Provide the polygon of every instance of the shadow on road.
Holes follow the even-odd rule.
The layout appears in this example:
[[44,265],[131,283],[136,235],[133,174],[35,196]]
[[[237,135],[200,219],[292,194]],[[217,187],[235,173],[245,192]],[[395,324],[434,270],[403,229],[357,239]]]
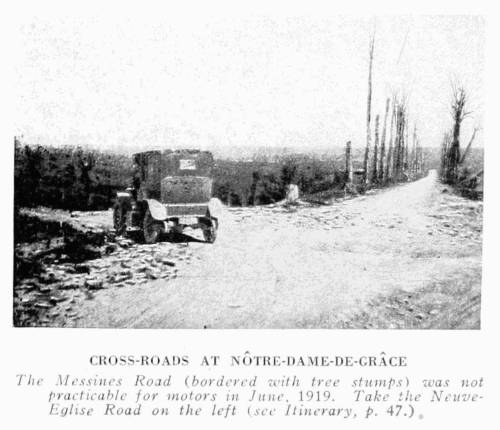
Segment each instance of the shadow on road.
[[[175,243],[207,243],[204,241],[196,238],[192,236],[187,235],[183,233],[176,233],[170,232],[172,233],[166,233],[161,236],[159,240],[160,243],[164,242]],[[145,244],[144,240],[139,232],[127,232],[129,233],[125,236],[138,244]]]
[[163,236],[161,239],[162,242],[181,243],[206,243],[205,241],[197,239],[197,238],[187,235],[183,233],[171,233]]

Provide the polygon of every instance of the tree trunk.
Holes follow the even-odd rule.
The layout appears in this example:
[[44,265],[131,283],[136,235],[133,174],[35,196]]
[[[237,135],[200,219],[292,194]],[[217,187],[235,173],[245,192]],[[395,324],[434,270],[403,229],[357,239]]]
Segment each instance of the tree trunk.
[[393,173],[392,169],[393,165],[393,134],[395,114],[395,100],[393,100],[393,105],[391,117],[389,147],[387,154],[386,166],[384,176],[384,182],[391,179]]
[[401,116],[401,121],[400,142],[400,152],[399,171],[399,175],[398,180],[402,180],[405,167],[404,165],[405,161],[405,135],[406,119],[404,111],[402,109]]
[[458,88],[454,90],[454,99],[452,104],[453,120],[453,129],[451,145],[448,154],[448,164],[447,168],[446,181],[452,184],[456,183],[458,176],[458,166],[460,159],[460,133],[461,123],[463,120],[469,113],[465,111],[467,99],[465,91],[463,88]]
[[416,145],[417,141],[416,132],[416,123],[414,126],[413,135],[412,148],[411,152],[409,156],[409,165],[410,173],[412,176],[416,175]]
[[372,174],[372,182],[377,184],[378,180],[378,170],[377,172],[378,164],[378,156],[379,134],[379,115],[377,114],[375,122],[375,139],[373,155]]
[[409,124],[408,117],[406,117],[405,126],[405,135],[404,164],[403,163],[405,172],[408,172],[409,168]]
[[379,160],[378,173],[378,177],[379,181],[383,181],[384,179],[384,165],[385,151],[386,131],[388,111],[389,111],[390,100],[388,97],[386,101],[386,106],[384,118],[384,122],[381,141]]
[[424,160],[423,153],[423,149],[420,145],[419,150],[419,166],[420,172],[423,172],[424,168]]
[[345,173],[346,179],[346,183],[351,184],[353,181],[353,173],[352,152],[351,143],[349,140],[346,144],[345,157],[346,164],[345,168],[346,174]]
[[369,182],[369,155],[370,151],[371,129],[370,125],[371,123],[371,109],[372,87],[372,66],[373,62],[374,42],[374,36],[372,35],[370,39],[369,52],[369,66],[368,85],[367,108],[367,116],[366,139],[366,144],[363,167],[364,167],[363,179],[366,184]]
[[449,152],[448,169],[447,179],[450,183],[454,183],[457,181],[458,173],[458,165],[460,157],[460,142],[459,144],[461,121],[457,119],[454,124],[453,131],[453,135],[451,145]]
[[469,152],[476,135],[478,129],[476,128],[474,128],[472,136],[469,142],[460,159],[460,160],[459,164],[463,164],[468,153]]
[[403,118],[403,114],[399,105],[397,109],[396,124],[396,132],[395,147],[393,175],[395,180],[400,180],[401,173],[402,155]]
[[449,148],[450,138],[448,133],[445,133],[443,137],[442,148],[441,170],[441,179],[446,180],[446,176],[448,171],[448,162]]

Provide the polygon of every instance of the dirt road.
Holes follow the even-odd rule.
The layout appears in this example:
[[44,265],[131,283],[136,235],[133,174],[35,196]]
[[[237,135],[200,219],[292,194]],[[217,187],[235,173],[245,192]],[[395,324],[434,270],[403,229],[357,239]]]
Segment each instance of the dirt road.
[[[228,209],[222,221],[217,241],[213,245],[203,243],[173,244],[166,242],[156,246],[166,250],[172,247],[183,250],[176,262],[176,277],[100,290],[79,306],[79,317],[68,325],[86,327],[172,328],[479,328],[482,216],[482,203],[467,200],[444,191],[433,171],[429,176],[418,181],[325,206],[302,204],[292,208],[277,205],[265,207]],[[140,245],[146,253],[147,245]]]

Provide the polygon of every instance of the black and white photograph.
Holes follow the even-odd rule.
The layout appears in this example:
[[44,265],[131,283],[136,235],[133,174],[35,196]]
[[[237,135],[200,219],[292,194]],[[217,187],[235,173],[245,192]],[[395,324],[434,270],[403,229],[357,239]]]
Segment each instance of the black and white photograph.
[[16,95],[14,149],[13,327],[20,328],[208,329],[273,329],[480,330],[483,226],[485,17],[477,15],[382,15],[268,16],[255,14],[236,17],[155,15],[155,17],[95,15],[28,18],[21,24],[13,88]]

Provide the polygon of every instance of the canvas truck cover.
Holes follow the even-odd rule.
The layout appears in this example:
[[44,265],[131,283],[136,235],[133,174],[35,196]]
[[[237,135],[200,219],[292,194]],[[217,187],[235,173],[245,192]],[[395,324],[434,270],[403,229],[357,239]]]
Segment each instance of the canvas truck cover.
[[212,154],[208,151],[188,150],[151,151],[134,154],[134,161],[137,171],[141,178],[141,189],[145,197],[160,200],[164,203],[201,203],[206,202],[211,198],[212,184],[211,176],[214,163]]
[[170,176],[200,176],[211,177],[214,161],[211,153],[207,151],[181,150],[177,151],[166,151],[162,153],[163,177]]
[[210,200],[212,191],[212,181],[211,177],[213,165],[213,158],[210,152],[202,151],[175,151],[171,153],[164,153],[163,158],[165,165],[164,176],[161,182],[161,201],[166,204],[187,203],[206,203]]

